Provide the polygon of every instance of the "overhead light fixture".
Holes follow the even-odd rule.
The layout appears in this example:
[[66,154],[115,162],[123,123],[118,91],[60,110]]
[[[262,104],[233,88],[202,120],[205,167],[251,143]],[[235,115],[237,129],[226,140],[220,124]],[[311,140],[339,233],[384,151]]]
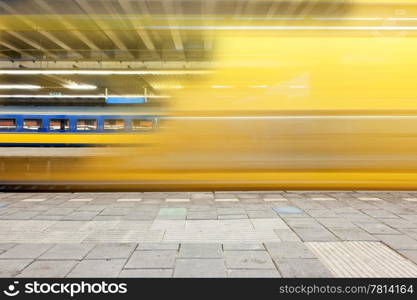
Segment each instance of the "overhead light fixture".
[[97,88],[97,86],[93,85],[83,84],[71,83],[64,86],[69,89],[80,90],[93,90]]
[[6,70],[2,69],[4,70],[0,70],[0,74],[9,75],[171,75],[194,74],[206,74],[210,71],[200,70],[128,70],[66,70],[53,70],[49,69],[35,70]]
[[4,84],[6,85],[0,85],[0,89],[41,89],[41,86],[36,85],[20,84],[10,85]]

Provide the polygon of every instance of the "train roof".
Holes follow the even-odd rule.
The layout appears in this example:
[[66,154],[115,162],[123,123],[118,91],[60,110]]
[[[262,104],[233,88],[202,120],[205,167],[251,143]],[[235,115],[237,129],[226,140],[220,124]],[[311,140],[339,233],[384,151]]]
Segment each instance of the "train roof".
[[12,114],[21,115],[34,115],[32,114],[41,115],[162,115],[161,109],[156,107],[150,107],[142,106],[123,107],[95,106],[69,106],[71,107],[53,106],[0,106],[0,115]]

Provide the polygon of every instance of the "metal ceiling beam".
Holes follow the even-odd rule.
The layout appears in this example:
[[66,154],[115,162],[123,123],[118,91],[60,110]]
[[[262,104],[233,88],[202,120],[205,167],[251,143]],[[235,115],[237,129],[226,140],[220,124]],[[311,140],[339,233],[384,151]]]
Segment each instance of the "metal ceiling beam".
[[55,54],[49,51],[44,48],[38,43],[26,37],[20,33],[16,32],[17,31],[8,30],[7,33],[12,36],[18,39],[31,46],[35,49],[41,51],[49,57],[52,58],[57,58],[59,57]]
[[[24,56],[32,56],[33,58],[33,54],[31,54],[20,49],[12,45],[5,41],[0,40],[0,45],[1,45],[7,48]],[[11,59],[9,56],[5,55],[2,56]]]
[[[81,41],[92,50],[100,52],[108,58],[110,57],[103,51],[90,39],[81,32],[81,31],[74,29],[74,26],[63,18],[60,18],[60,22],[69,30]],[[45,0],[33,0],[36,4],[44,10],[56,16],[58,15],[54,9],[54,8],[49,5]]]
[[[145,29],[140,29],[136,28],[134,24],[130,21],[128,21],[130,24],[135,30],[147,48],[148,50],[152,50],[155,51],[156,49],[152,40],[149,35]],[[131,1],[122,0],[118,0],[119,3],[123,10],[125,14],[129,14],[129,12],[133,12],[133,8],[131,4]]]
[[[27,18],[20,16],[18,11],[17,11],[13,8],[3,1],[0,1],[0,7],[1,7],[6,11],[14,15],[18,19],[22,22],[33,28],[33,30],[39,33],[60,47],[70,52],[73,52],[72,48],[65,43],[48,32],[43,30],[37,30],[36,28],[36,24],[31,21]],[[83,56],[79,53],[75,52],[78,56],[82,57]]]
[[88,2],[89,1],[81,0],[74,0],[89,16],[94,23],[104,32],[113,43],[113,44],[121,50],[125,51],[127,55],[131,57],[131,59],[135,57],[130,53],[128,48],[126,46],[113,31],[109,30],[105,30],[106,26],[103,22],[99,20],[92,17],[95,13],[96,14],[93,8]]
[[[176,29],[172,28],[170,30],[172,39],[174,43],[175,49],[178,50],[183,51],[184,47],[180,31]],[[174,7],[174,1],[172,0],[166,0],[162,2],[164,9],[169,15],[169,11],[170,12],[174,13],[175,8]],[[168,22],[168,26],[172,27],[173,23],[171,20],[167,20]]]

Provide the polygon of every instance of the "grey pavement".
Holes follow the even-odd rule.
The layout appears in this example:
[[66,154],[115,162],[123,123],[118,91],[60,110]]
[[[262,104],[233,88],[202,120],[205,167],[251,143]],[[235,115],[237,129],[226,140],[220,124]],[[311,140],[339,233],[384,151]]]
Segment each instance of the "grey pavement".
[[263,191],[239,192],[195,192],[167,193],[163,192],[127,193],[0,193],[0,277],[346,277],[368,276],[417,277],[417,201],[417,192],[293,191]]

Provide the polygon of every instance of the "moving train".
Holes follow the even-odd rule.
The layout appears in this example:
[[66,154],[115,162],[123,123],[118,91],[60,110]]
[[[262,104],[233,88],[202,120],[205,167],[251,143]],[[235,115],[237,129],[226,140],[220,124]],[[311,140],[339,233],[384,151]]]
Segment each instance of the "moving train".
[[144,136],[158,128],[160,117],[142,108],[136,113],[133,108],[95,107],[46,107],[27,106],[23,107],[3,106],[0,115],[0,146],[28,146],[32,147],[43,146],[93,146],[137,144],[143,141]]

